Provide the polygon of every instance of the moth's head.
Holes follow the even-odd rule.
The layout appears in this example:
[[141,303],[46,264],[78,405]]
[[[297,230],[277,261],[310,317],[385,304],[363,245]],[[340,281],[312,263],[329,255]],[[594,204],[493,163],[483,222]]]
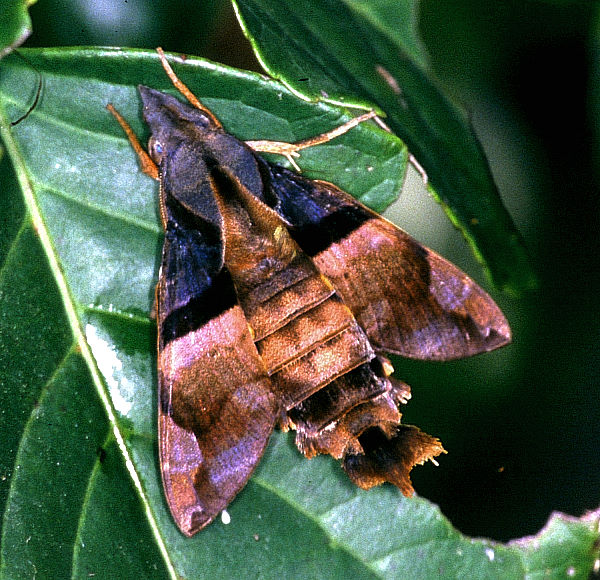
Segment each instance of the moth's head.
[[201,138],[205,134],[222,131],[220,124],[210,112],[199,109],[170,95],[139,84],[138,88],[143,102],[143,116],[151,131],[151,137],[148,145],[150,156],[159,166],[162,159],[168,150],[172,150],[183,140],[191,138]]

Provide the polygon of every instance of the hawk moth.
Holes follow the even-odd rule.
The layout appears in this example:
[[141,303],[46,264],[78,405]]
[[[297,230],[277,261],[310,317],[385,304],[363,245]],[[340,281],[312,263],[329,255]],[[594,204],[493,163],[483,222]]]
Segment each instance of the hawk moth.
[[145,86],[139,86],[144,118],[152,131],[147,154],[123,118],[109,105],[139,156],[143,171],[160,182],[159,208],[165,237],[156,297],[159,395],[159,454],[165,494],[176,524],[189,537],[210,523],[242,489],[258,463],[274,428],[295,429],[297,448],[308,458],[324,452],[338,459],[353,482],[366,489],[387,481],[409,496],[413,491],[409,476],[412,467],[445,452],[439,440],[401,422],[400,406],[410,399],[410,387],[391,376],[393,368],[385,353],[430,360],[450,360],[492,350],[511,341],[507,320],[492,299],[463,272],[331,183],[313,180],[264,159],[259,152],[280,153],[292,160],[300,149],[331,139],[375,114],[368,113],[324,135],[295,144],[264,141],[243,142],[226,132],[217,118],[178,79],[159,48],[164,70],[189,103]]

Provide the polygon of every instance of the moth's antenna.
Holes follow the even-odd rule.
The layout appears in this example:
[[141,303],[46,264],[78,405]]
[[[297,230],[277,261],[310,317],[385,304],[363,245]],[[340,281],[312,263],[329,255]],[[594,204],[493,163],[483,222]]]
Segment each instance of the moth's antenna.
[[43,78],[41,74],[30,62],[30,61],[17,51],[14,51],[22,60],[34,70],[38,76],[38,84],[35,97],[32,103],[25,113],[15,121],[10,123],[11,126],[15,126],[27,118],[32,112],[36,107],[40,99],[43,81]]
[[222,128],[222,125],[210,110],[206,108],[184,83],[177,77],[169,63],[161,47],[157,47],[157,52],[161,61],[161,63],[166,73],[173,84],[182,95],[196,108],[200,110],[208,116],[217,127]]

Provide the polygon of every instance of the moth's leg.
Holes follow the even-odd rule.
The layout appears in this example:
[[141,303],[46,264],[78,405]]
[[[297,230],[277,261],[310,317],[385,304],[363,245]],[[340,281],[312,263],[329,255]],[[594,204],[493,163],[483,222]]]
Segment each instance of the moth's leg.
[[135,134],[129,125],[125,120],[114,108],[110,103],[106,107],[116,119],[124,131],[131,145],[138,157],[142,171],[155,180],[159,180],[159,174],[157,166],[143,147]]
[[369,111],[325,133],[294,143],[290,143],[266,140],[246,141],[246,144],[256,151],[259,152],[279,154],[285,156],[292,165],[299,171],[299,168],[292,157],[299,157],[299,151],[303,149],[327,142],[347,132],[362,122],[378,117],[376,111]]
[[157,52],[164,70],[175,87],[194,107],[204,112],[218,128],[223,126],[220,122],[209,109],[207,109],[191,91],[177,76],[170,65],[161,47],[157,47]]

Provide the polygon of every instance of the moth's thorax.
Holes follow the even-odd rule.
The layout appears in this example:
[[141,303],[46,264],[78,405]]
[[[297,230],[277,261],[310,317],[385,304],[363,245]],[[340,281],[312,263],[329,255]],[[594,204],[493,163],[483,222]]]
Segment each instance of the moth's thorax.
[[156,144],[160,144],[161,153],[157,160],[166,193],[181,202],[191,211],[197,215],[199,207],[205,205],[207,198],[213,198],[217,195],[228,197],[240,188],[250,192],[253,196],[261,197],[264,186],[259,166],[253,153],[245,144],[234,137],[218,131],[207,130],[196,127],[174,127],[168,132],[162,132],[159,137],[152,135],[151,141]]
[[298,250],[296,243],[291,238],[280,217],[251,194],[240,182],[225,182],[225,188],[228,184],[232,188],[227,191],[218,188],[217,199],[222,217],[225,243],[225,263],[236,283],[242,286],[253,286],[257,281],[267,279],[276,273],[284,270],[294,258]]

